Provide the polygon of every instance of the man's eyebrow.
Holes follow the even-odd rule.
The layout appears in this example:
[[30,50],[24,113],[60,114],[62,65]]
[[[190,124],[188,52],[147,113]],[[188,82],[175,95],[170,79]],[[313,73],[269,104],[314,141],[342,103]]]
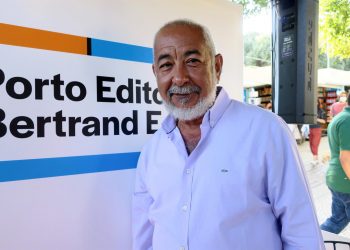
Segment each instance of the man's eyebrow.
[[190,50],[186,51],[184,55],[185,55],[185,57],[189,56],[193,54],[201,55],[200,51],[196,49],[192,49],[194,50]]
[[[191,49],[193,50],[189,50],[184,53],[184,56],[187,57],[194,54],[199,55],[201,55],[201,52],[200,51],[196,49]],[[158,56],[157,63],[159,63],[162,59],[166,59],[171,57],[171,55],[167,53],[163,53],[165,54],[161,54]]]
[[170,58],[170,54],[166,53],[167,54],[162,54],[158,56],[157,63],[158,63],[163,59],[165,59]]

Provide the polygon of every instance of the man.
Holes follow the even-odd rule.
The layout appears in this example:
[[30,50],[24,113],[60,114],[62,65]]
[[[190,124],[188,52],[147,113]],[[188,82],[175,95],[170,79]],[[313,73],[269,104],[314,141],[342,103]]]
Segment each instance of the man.
[[344,91],[339,94],[339,101],[334,103],[331,107],[330,110],[330,114],[334,117],[343,110],[346,105],[347,99],[347,93]]
[[327,130],[328,134],[328,138],[331,154],[329,165],[326,176],[326,182],[332,194],[332,215],[321,225],[321,229],[337,234],[341,232],[348,224],[350,220],[350,145],[350,95],[347,96],[347,105],[342,112],[335,116],[329,125]]
[[133,205],[133,249],[138,250],[171,250],[175,249],[190,250],[230,250],[234,249],[251,250],[263,249],[270,250],[293,249],[316,250],[324,248],[313,206],[294,140],[289,132],[286,124],[274,114],[260,108],[230,99],[224,89],[216,86],[220,78],[223,61],[221,54],[215,54],[215,49],[209,33],[204,27],[187,20],[178,20],[169,23],[162,27],[155,36],[154,45],[154,61],[153,68],[160,94],[169,113],[162,125],[142,151],[138,164]]

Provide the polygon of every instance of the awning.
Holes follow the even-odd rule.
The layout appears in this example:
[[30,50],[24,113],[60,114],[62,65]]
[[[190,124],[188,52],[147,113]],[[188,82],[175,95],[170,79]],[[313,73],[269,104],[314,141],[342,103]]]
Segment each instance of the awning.
[[[338,88],[342,88],[344,86],[350,86],[350,71],[347,71],[330,68],[318,69],[318,87]],[[266,85],[271,85],[272,73],[271,66],[260,67],[252,66],[245,66],[243,74],[243,85],[245,88],[261,86]]]

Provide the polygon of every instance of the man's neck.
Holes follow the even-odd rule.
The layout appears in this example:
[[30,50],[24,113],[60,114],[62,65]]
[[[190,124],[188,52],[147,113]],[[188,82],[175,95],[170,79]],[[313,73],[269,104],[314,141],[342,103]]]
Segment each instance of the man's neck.
[[177,122],[177,126],[179,129],[183,138],[188,154],[190,154],[195,148],[198,144],[199,140],[200,142],[201,134],[200,125],[202,124],[203,116],[189,121],[180,120]]

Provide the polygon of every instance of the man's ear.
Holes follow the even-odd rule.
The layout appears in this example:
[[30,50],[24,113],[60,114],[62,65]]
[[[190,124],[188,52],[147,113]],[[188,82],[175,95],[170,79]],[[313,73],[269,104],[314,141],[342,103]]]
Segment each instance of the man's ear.
[[215,71],[217,79],[218,80],[220,80],[220,78],[222,70],[223,62],[223,58],[221,54],[217,54],[215,57]]
[[155,69],[155,67],[153,63],[152,66],[152,70],[154,75],[156,76]]

